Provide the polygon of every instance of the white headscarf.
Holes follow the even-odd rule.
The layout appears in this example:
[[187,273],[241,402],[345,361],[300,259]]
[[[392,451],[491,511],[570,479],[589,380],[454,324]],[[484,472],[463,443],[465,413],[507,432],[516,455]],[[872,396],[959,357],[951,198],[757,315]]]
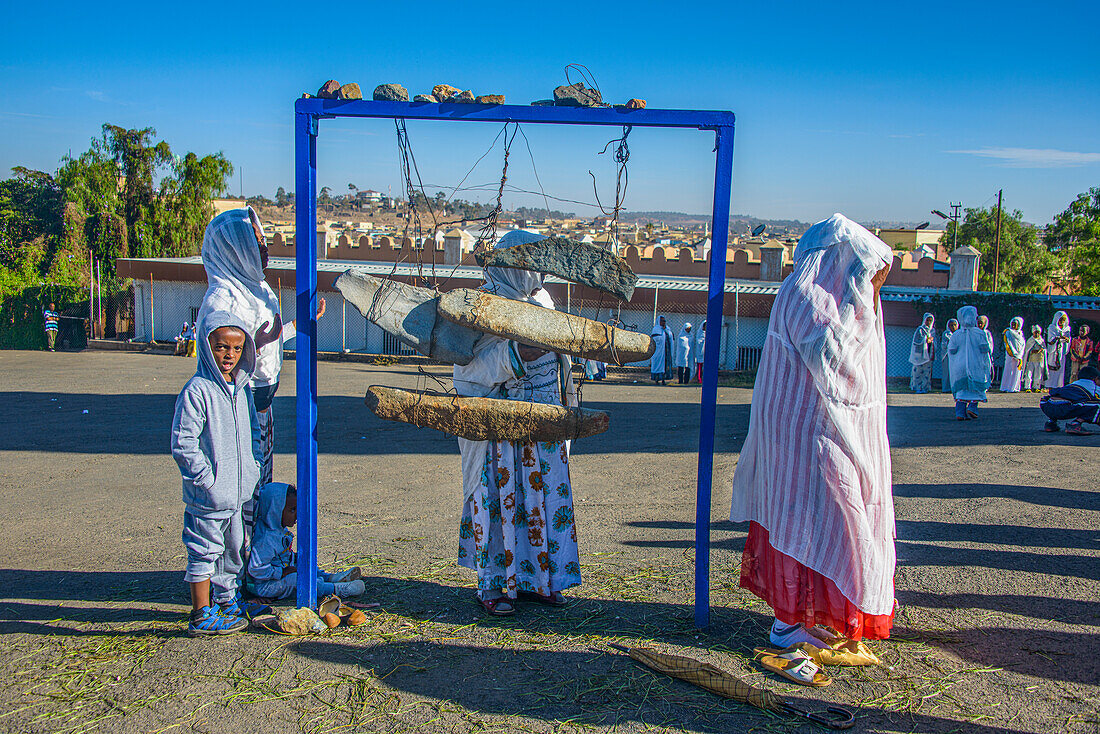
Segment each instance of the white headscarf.
[[[915,332],[911,346],[910,363],[915,366],[926,364],[932,360],[932,346],[934,342],[935,333],[934,328],[934,315],[926,312],[922,318],[922,324]],[[927,324],[929,318],[933,319],[933,324]],[[928,342],[929,337],[933,342]]]
[[991,347],[986,332],[977,325],[978,312],[974,306],[963,306],[957,313],[961,328],[952,335],[949,348],[950,358],[951,385],[953,393],[968,392],[978,392],[983,393],[988,389],[991,378]]
[[[253,226],[255,214],[250,207],[226,211],[214,218],[206,228],[201,252],[203,264],[208,278],[208,287],[199,311],[197,334],[205,333],[204,320],[212,313],[222,311],[231,314],[254,336],[259,327],[266,322],[270,327],[279,311],[278,298],[265,280],[257,241]],[[253,386],[267,386],[278,382],[282,361],[282,340],[277,340],[260,348],[252,381]]]
[[[1059,311],[1054,314],[1051,324],[1047,328],[1046,334],[1048,342],[1059,337],[1071,338],[1071,328],[1066,311]],[[1058,322],[1065,317],[1067,321],[1065,327],[1061,327]]]
[[1015,354],[1016,359],[1022,358],[1025,345],[1025,338],[1022,331],[1024,323],[1022,317],[1015,317],[1011,320],[1009,329],[1005,330],[1004,335],[1005,343]]
[[876,311],[874,288],[871,282],[873,275],[892,262],[893,252],[883,241],[855,222],[838,213],[808,228],[795,249],[795,271],[783,284],[803,292],[804,298],[800,302],[805,312],[787,317],[793,320],[791,332],[801,341],[794,344],[825,395],[837,395],[847,390],[838,374],[842,364],[858,358],[872,339],[882,339],[881,317]]

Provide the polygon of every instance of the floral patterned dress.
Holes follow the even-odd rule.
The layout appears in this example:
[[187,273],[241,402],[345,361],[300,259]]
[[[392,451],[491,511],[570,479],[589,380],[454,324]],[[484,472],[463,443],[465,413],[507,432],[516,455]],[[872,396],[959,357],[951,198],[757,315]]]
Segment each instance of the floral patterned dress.
[[[479,591],[494,597],[498,592],[514,599],[521,590],[546,596],[581,584],[576,528],[569,471],[569,443],[488,441],[464,443],[462,451],[479,450],[480,476],[465,476],[466,496],[460,525],[459,564],[477,572]],[[521,361],[515,343],[504,342],[481,352],[478,359],[488,361],[490,370],[502,362],[512,373],[490,396],[548,404],[563,405],[563,395],[568,393],[562,359],[551,352],[531,362]]]

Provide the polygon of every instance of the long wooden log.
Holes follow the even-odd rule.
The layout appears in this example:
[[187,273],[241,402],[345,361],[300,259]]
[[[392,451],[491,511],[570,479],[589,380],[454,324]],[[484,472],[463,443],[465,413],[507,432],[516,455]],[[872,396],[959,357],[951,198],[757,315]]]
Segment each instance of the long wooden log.
[[475,255],[477,262],[484,267],[499,267],[528,270],[557,276],[571,282],[591,287],[614,296],[623,301],[629,301],[633,294],[638,278],[624,259],[604,248],[559,236],[551,236],[539,241],[481,252]]
[[513,400],[435,395],[389,387],[371,386],[367,391],[365,401],[369,409],[380,418],[436,429],[448,434],[472,440],[493,440],[555,442],[578,439],[602,433],[609,428],[609,415],[603,411],[581,408],[572,408]]
[[645,360],[652,356],[656,346],[650,336],[622,329],[575,315],[470,289],[456,289],[441,295],[438,305],[439,314],[445,319],[459,325],[547,350],[619,365]]

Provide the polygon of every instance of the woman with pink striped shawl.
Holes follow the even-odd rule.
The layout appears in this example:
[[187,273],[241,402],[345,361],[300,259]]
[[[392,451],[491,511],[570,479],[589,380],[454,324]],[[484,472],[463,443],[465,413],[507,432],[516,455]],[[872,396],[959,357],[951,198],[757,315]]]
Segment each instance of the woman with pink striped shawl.
[[742,561],[740,585],[769,603],[777,617],[770,636],[773,645],[784,647],[803,642],[825,647],[823,624],[852,640],[888,638],[893,616],[895,552],[890,457],[886,423],[885,342],[878,293],[893,260],[890,247],[861,226],[838,213],[808,229],[796,246],[794,272],[784,280],[774,303],[753,394],[749,430],[733,480],[732,521],[751,521]]

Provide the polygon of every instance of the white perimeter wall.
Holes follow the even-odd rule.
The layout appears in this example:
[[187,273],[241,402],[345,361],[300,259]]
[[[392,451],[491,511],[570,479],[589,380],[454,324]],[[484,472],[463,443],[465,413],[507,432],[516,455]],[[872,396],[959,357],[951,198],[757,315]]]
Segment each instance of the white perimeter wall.
[[[150,303],[149,281],[134,280],[135,341],[149,341],[153,335],[159,341],[170,340],[178,335],[184,322],[192,322],[201,302],[207,286],[203,283],[163,281],[152,283],[153,297]],[[367,321],[354,306],[345,303],[340,293],[325,293],[327,312],[318,323],[318,350],[331,352],[348,351],[374,354],[393,353],[392,342],[388,346],[384,331]],[[720,367],[730,370],[736,363],[736,353],[741,349],[743,358],[750,359],[753,355],[749,350],[763,347],[767,329],[767,319],[744,317],[736,320],[729,316],[723,319]],[[906,377],[910,375],[909,355],[914,328],[886,326],[887,374],[891,377]],[[606,322],[615,313],[630,329],[650,334],[653,312],[604,309],[597,313],[594,308],[579,309],[580,315]],[[675,336],[686,321],[690,322],[695,332],[704,321],[700,314],[665,313],[667,324]],[[281,306],[285,321],[295,319],[296,299],[294,290],[282,289]],[[940,377],[940,363],[937,359],[932,377]],[[640,367],[648,365],[644,362],[630,365]]]

